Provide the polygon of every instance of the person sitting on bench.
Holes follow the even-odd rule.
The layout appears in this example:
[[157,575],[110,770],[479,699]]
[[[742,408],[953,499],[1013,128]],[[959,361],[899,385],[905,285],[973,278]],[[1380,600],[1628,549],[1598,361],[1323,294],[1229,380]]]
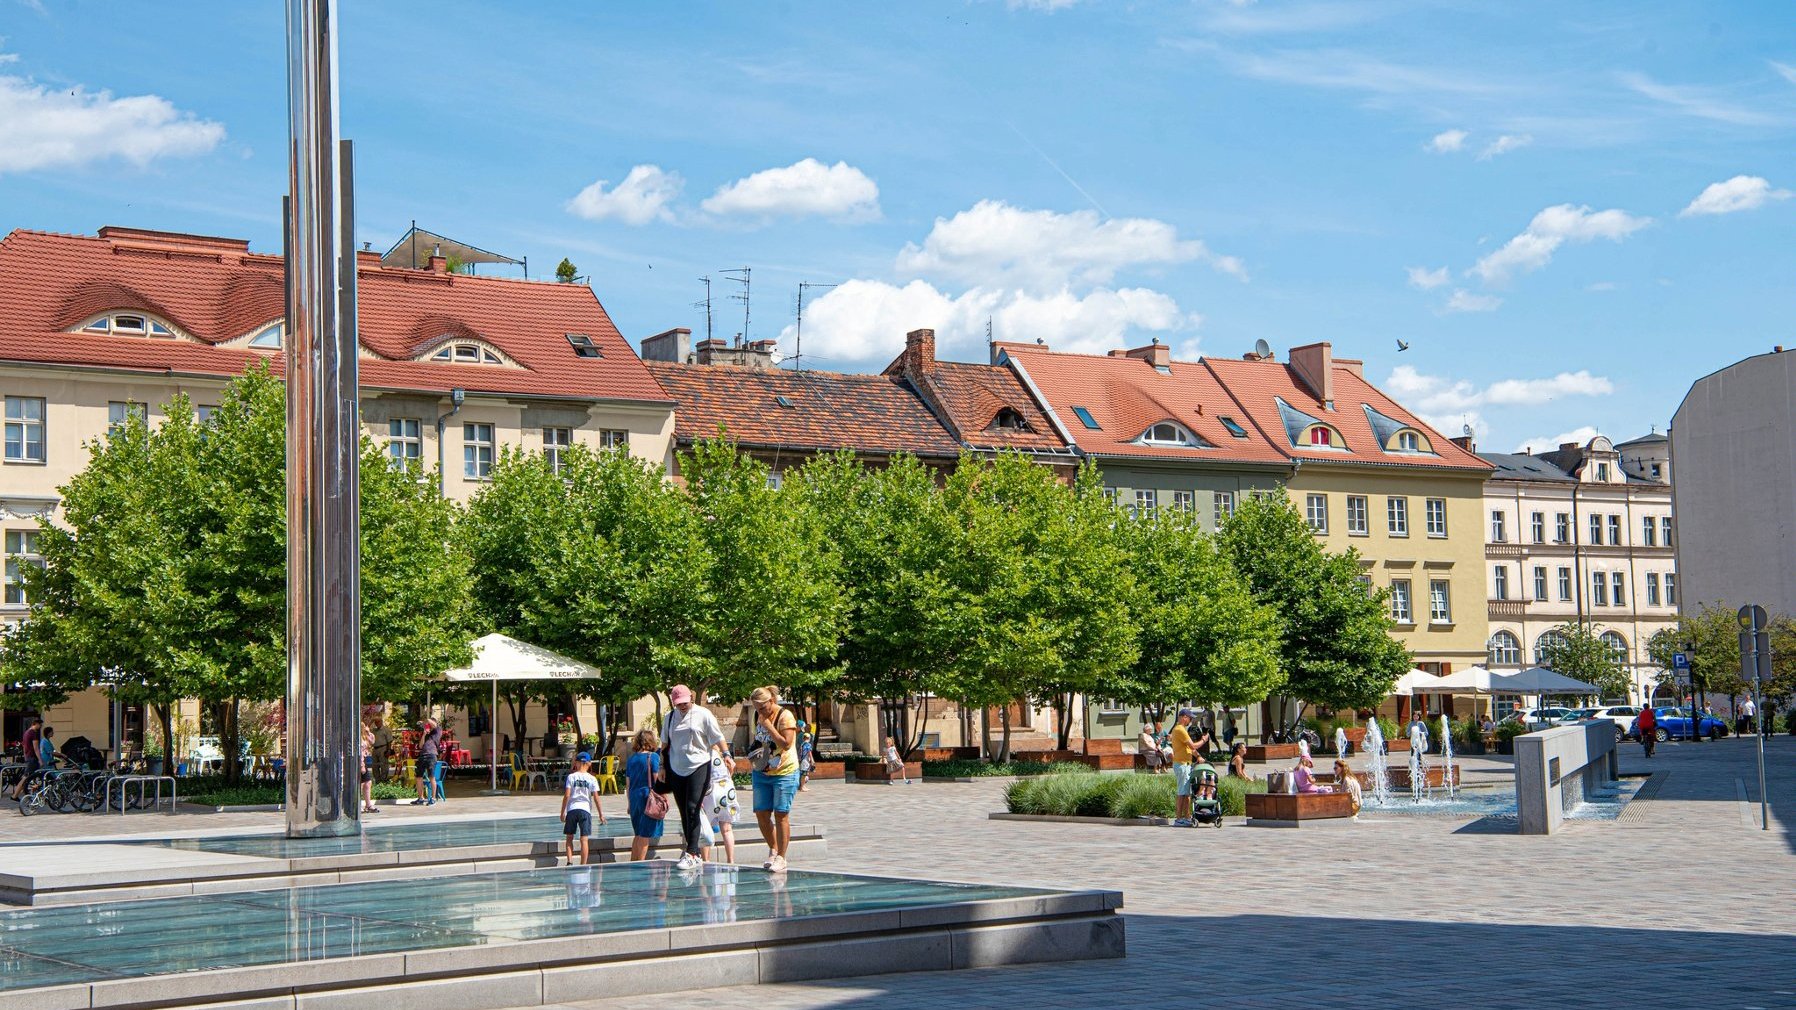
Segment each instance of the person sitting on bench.
[[1329,794],[1333,792],[1330,787],[1318,784],[1313,777],[1314,762],[1308,755],[1301,757],[1295,772],[1295,792],[1302,794]]

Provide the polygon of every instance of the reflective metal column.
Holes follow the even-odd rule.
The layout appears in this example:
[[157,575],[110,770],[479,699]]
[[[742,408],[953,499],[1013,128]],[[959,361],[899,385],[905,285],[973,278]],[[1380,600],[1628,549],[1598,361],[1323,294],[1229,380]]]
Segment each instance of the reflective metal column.
[[359,435],[355,262],[348,146],[338,140],[337,23],[334,0],[287,0],[291,142],[286,261],[288,331],[286,337],[288,577],[287,832],[289,836],[344,835],[359,831],[360,651],[358,463]]

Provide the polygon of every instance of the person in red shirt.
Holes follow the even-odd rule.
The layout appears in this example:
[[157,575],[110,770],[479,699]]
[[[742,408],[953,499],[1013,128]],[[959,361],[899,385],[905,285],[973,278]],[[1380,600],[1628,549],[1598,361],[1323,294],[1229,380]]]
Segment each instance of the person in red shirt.
[[1636,721],[1636,729],[1643,746],[1645,756],[1649,758],[1653,757],[1656,743],[1656,713],[1650,705],[1642,707]]

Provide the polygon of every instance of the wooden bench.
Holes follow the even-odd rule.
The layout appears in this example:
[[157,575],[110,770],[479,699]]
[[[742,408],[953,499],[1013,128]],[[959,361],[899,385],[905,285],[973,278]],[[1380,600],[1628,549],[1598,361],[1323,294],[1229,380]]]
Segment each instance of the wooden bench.
[[1294,743],[1286,744],[1249,744],[1246,748],[1245,761],[1252,763],[1263,763],[1272,761],[1295,760],[1300,754],[1299,744]]
[[1252,826],[1297,827],[1304,821],[1349,818],[1353,816],[1352,799],[1348,793],[1306,794],[1274,793],[1250,793],[1245,796],[1247,821]]

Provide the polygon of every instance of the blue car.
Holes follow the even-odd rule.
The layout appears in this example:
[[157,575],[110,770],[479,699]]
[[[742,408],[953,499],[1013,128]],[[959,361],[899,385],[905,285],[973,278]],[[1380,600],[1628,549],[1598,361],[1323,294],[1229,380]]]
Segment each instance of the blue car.
[[[1692,739],[1692,721],[1688,710],[1675,707],[1661,707],[1654,710],[1657,722],[1655,737],[1660,742],[1677,739]],[[1728,727],[1720,718],[1704,714],[1698,720],[1696,732],[1712,740],[1727,735]],[[1639,734],[1637,721],[1629,735],[1637,738]]]

